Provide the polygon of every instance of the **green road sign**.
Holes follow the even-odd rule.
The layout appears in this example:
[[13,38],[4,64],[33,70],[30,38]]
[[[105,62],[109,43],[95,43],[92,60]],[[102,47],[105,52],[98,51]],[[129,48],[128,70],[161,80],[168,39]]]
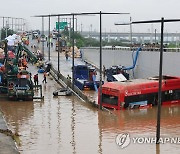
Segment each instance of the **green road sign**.
[[58,30],[59,29],[63,29],[67,26],[67,22],[56,22],[56,29]]

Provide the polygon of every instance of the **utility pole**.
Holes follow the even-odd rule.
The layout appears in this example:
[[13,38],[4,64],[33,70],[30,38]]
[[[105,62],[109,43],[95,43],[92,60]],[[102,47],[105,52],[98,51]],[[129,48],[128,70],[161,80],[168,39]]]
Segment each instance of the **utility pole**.
[[7,36],[7,20],[6,22],[6,38]]
[[49,16],[49,30],[48,43],[48,59],[50,62],[50,44],[51,46],[50,41],[50,36],[51,38],[50,33],[50,14]]
[[58,16],[58,78],[59,80],[60,70],[60,38],[59,40],[60,34],[60,16]]
[[99,15],[100,21],[100,28],[99,26],[100,30],[100,65],[99,63],[100,67],[100,78],[99,93],[100,105],[100,109],[102,109],[102,17],[101,10]]
[[73,49],[72,54],[72,88],[74,91],[74,14],[72,15],[73,17],[73,23],[72,36],[73,37],[72,42]]
[[132,21],[132,18],[130,16],[130,34],[131,46],[132,48],[132,23],[131,25]]
[[155,45],[156,43],[156,32],[157,30],[155,28]]
[[69,28],[69,42],[71,39],[71,19],[70,17]]
[[12,19],[12,32],[13,30],[13,17]]
[[42,35],[41,36],[43,40],[42,43],[42,50],[43,60],[44,58],[44,37],[45,39],[44,30],[44,17],[42,17]]
[[3,29],[4,27],[4,16],[3,18]]
[[161,101],[162,97],[162,72],[163,56],[163,41],[164,25],[164,18],[162,18],[161,21],[161,42],[160,57],[159,72],[159,84],[158,99],[158,104],[157,119],[157,124],[156,139],[156,144],[159,144],[160,134],[160,127],[161,111],[161,103],[162,99]]

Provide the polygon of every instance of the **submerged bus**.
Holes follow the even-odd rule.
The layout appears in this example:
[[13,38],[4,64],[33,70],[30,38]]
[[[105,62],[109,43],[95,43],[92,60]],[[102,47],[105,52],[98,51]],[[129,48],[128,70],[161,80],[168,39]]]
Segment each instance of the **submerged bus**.
[[[148,106],[152,106],[157,105],[158,101],[159,78],[157,75],[156,77],[152,77],[147,79],[137,79],[124,81],[118,82],[120,81],[114,82],[108,82],[103,84],[105,85],[102,85],[102,106],[104,107],[111,108],[119,110],[129,108],[141,107]],[[163,76],[162,85],[162,105],[169,104],[180,104],[180,77],[168,76]],[[100,104],[100,92],[98,95],[98,104]]]

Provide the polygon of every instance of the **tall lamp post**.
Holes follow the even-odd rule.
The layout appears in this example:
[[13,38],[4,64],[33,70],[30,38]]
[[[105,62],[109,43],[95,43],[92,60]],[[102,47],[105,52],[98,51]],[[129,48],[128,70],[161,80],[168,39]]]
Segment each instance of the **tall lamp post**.
[[157,30],[155,28],[155,45],[156,43],[156,34]]
[[130,16],[130,34],[131,46],[132,48],[132,26],[131,21],[132,23],[132,18]]
[[50,39],[51,35],[50,37],[50,14],[49,17],[49,29],[48,33],[49,31],[48,36],[49,34],[48,38],[47,42],[48,40],[48,59],[50,62],[50,44],[51,46],[50,41],[51,37]]
[[100,101],[100,109],[102,109],[102,15],[101,10],[99,15],[100,19],[100,45],[99,43],[100,47],[100,80],[99,91],[100,99],[99,97]]
[[130,16],[130,22],[124,23],[115,23],[115,25],[129,25],[130,27],[130,36],[131,48],[133,43],[132,34],[132,18]]
[[164,20],[164,18],[161,18],[161,20],[156,20],[146,21],[142,21],[132,22],[132,24],[150,23],[161,23],[161,43],[160,54],[159,73],[159,83],[158,98],[158,104],[157,117],[157,121],[156,136],[156,144],[159,144],[160,143],[159,139],[160,141],[160,127],[161,111],[162,95],[162,71],[163,67],[162,69],[163,59],[163,46],[164,30],[164,22],[179,22],[180,20],[180,19],[174,19]]
[[72,15],[73,17],[73,23],[72,36],[73,37],[72,42],[73,49],[72,54],[72,88],[74,91],[74,14]]
[[58,78],[59,80],[60,70],[60,16],[58,16]]
[[157,123],[156,138],[156,143],[159,144],[160,134],[160,127],[161,111],[161,105],[162,99],[161,101],[162,97],[162,72],[163,56],[163,41],[164,25],[164,18],[162,18],[161,21],[161,44],[160,53],[160,57],[159,72],[159,84],[158,99],[158,106],[157,119]]
[[[41,36],[43,40],[45,36],[44,33],[44,17],[42,17],[42,35]],[[44,39],[42,42],[42,50],[43,60],[44,58]]]

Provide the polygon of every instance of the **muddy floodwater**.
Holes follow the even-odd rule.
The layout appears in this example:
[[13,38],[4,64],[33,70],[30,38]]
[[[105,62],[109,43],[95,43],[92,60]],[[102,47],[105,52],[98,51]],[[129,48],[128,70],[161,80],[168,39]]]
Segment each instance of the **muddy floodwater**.
[[[66,96],[53,97],[53,91],[60,87],[55,81],[48,77],[47,80],[48,84],[42,84],[43,90],[44,100],[24,101],[19,101],[15,102],[0,99],[0,108],[4,114],[6,120],[10,129],[14,132],[16,132],[20,135],[18,141],[18,147],[21,154],[118,154],[116,153],[126,154],[180,154],[180,142],[172,143],[169,142],[158,146],[154,143],[143,143],[143,138],[154,138],[156,135],[156,107],[153,108],[117,111],[111,110],[111,113],[105,111],[101,111],[82,101],[75,96],[65,97]],[[168,106],[162,107],[161,130],[161,138],[173,139],[180,138],[180,106]],[[120,134],[128,134],[131,140],[128,146],[127,139],[124,143],[124,147],[117,145],[116,141],[122,141],[115,138]],[[90,95],[97,100],[97,93],[85,91],[86,95]],[[64,60],[61,64],[61,68],[70,62]],[[134,143],[132,138],[139,138],[138,142]],[[39,73],[40,82],[42,81],[43,75]],[[36,73],[31,70],[32,74]],[[67,74],[66,69],[64,72]]]
[[[52,92],[59,86],[53,81],[48,78],[48,83],[43,85],[44,97],[45,95],[44,101],[23,102],[23,101],[14,102],[12,101],[0,100],[0,107],[4,114],[9,127],[15,132],[20,133],[18,147],[21,153],[26,154],[50,154],[48,153],[57,154],[70,154],[74,153],[81,154],[103,154],[130,153],[128,154],[137,153],[143,153],[150,154],[155,153],[160,154],[171,153],[176,154],[180,153],[180,144],[168,143],[157,146],[153,143],[153,144],[131,143],[126,147],[122,149],[121,147],[116,144],[116,136],[121,133],[129,133],[130,137],[155,137],[156,133],[156,108],[128,110],[122,111],[111,111],[111,113],[104,111],[100,111],[88,104],[83,102],[74,96],[66,97],[53,97]],[[180,106],[162,107],[161,134],[164,137],[180,137]]]

